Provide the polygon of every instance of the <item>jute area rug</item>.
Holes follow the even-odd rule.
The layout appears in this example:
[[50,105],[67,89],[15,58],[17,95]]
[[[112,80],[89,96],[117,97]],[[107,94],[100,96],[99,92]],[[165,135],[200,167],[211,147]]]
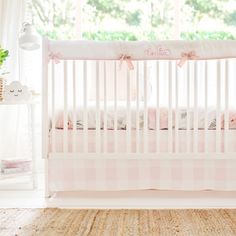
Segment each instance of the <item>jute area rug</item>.
[[211,236],[223,235],[227,236],[236,235],[236,210],[227,210],[223,209],[215,210],[87,210],[65,209],[0,209],[0,236],[26,236],[30,235],[51,236],[62,236],[60,235],[73,236],[75,235],[82,236],[90,235],[95,236],[141,236],[155,236],[159,235],[168,236],[180,235],[193,236],[204,236],[213,235]]

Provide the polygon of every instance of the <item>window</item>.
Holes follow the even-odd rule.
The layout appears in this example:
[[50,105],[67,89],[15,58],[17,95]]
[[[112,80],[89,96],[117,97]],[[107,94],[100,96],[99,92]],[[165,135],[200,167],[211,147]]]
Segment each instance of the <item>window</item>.
[[[177,39],[195,40],[198,39],[236,39],[236,0],[133,0],[43,0],[28,0],[33,22],[37,30],[41,35],[49,37],[51,39],[76,39],[80,38],[84,39],[97,40],[154,40]],[[90,94],[94,96],[93,86],[90,86],[91,89]],[[160,96],[165,98],[165,93]],[[214,84],[217,82],[212,78]],[[134,84],[131,88],[135,88]],[[214,98],[214,94],[210,97]],[[90,100],[94,100],[93,96]]]
[[52,39],[74,39],[79,38],[97,40],[146,40],[169,39],[236,39],[236,0],[178,0],[174,1],[168,0],[122,0],[118,1],[114,0],[63,0],[59,1],[55,0],[31,0],[28,7],[31,11],[34,24],[39,33]]

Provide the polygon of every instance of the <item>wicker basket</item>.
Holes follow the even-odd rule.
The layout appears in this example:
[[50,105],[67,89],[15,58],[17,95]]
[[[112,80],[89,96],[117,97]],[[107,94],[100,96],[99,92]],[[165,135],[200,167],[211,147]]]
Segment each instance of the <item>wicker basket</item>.
[[0,101],[3,101],[3,95],[5,83],[5,79],[0,77]]

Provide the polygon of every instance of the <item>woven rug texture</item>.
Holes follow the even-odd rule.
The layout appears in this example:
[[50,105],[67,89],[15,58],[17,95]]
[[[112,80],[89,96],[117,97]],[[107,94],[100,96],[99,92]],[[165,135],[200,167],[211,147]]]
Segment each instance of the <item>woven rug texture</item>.
[[89,235],[94,236],[156,236],[160,235],[167,236],[181,235],[188,236],[218,236],[236,236],[236,210],[224,209],[202,210],[86,210],[49,208],[47,209],[0,209],[0,236],[29,236],[33,235],[46,236],[85,236]]

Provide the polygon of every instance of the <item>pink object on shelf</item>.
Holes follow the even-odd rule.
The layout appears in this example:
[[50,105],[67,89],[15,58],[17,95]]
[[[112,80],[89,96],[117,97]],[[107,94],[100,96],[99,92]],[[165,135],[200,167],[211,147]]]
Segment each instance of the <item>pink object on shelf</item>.
[[32,161],[23,159],[21,160],[2,160],[1,163],[1,169],[2,173],[13,173],[26,172],[31,170],[31,162]]

